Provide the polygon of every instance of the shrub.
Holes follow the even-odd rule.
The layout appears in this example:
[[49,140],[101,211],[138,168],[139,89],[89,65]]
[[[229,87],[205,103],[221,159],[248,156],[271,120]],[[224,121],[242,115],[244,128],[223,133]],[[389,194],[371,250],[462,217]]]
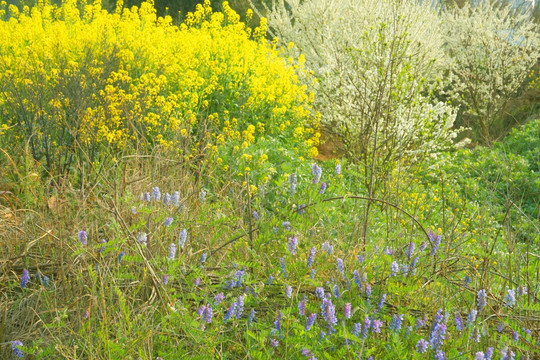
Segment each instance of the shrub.
[[307,67],[313,71],[318,81],[315,85],[317,106],[322,115],[322,123],[328,131],[337,133],[341,138],[348,156],[369,168],[375,159],[375,169],[388,171],[402,157],[412,160],[420,158],[428,152],[433,153],[447,145],[455,134],[451,129],[455,115],[451,106],[435,101],[429,90],[437,80],[444,62],[444,55],[441,51],[443,39],[439,32],[439,19],[435,11],[428,6],[392,1],[324,1],[320,0],[302,1],[293,0],[285,2],[277,2],[268,15],[270,26],[282,43],[294,42],[296,48],[291,46],[291,53],[300,52],[305,56]]

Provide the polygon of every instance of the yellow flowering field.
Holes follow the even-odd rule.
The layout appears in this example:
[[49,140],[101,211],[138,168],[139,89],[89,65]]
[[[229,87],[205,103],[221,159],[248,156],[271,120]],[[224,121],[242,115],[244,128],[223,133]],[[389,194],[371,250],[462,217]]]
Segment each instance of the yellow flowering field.
[[260,167],[270,155],[255,144],[269,135],[305,155],[316,156],[319,137],[318,118],[312,109],[313,94],[300,82],[296,71],[303,69],[303,58],[284,60],[274,42],[266,40],[266,20],[262,19],[260,27],[249,29],[225,1],[222,12],[213,12],[209,0],[188,15],[180,26],[174,25],[171,17],[157,17],[152,1],[130,9],[120,3],[112,14],[103,9],[99,1],[86,4],[70,0],[57,7],[41,0],[37,7],[20,9],[3,1],[0,10],[0,101],[0,128],[3,132],[5,145],[24,146],[52,174],[65,174],[73,161],[73,154],[81,152],[77,158],[94,164],[115,159],[127,150],[148,151],[157,147],[170,150],[187,162],[203,154],[204,161],[216,160],[226,171],[233,160],[244,161],[242,171]]

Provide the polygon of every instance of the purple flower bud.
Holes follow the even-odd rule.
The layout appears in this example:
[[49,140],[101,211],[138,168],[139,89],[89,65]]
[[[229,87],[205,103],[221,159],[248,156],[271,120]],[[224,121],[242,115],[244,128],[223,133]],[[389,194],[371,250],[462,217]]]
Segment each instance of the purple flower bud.
[[357,259],[360,265],[361,263],[362,265],[363,260],[364,262],[365,257],[362,255],[358,255]]
[[396,276],[399,269],[399,266],[397,262],[395,261],[393,261],[391,265],[391,272],[390,276]]
[[493,356],[494,349],[493,347],[489,347],[486,351],[485,353],[484,360],[491,360],[492,354]]
[[477,302],[479,311],[480,311],[485,307],[487,303],[486,298],[486,290],[482,289],[483,290],[480,290],[479,289]]
[[383,309],[384,303],[386,299],[387,294],[384,294],[382,295],[377,308],[377,311],[381,311]]
[[248,318],[248,322],[249,326],[251,326],[255,317],[256,312],[253,308],[250,313]]
[[505,299],[505,303],[504,306],[507,307],[513,307],[515,304],[516,299],[515,298],[515,292],[512,288],[507,291],[507,295]]
[[407,258],[410,260],[414,253],[415,247],[415,243],[411,241],[408,246],[406,253]]
[[319,194],[324,194],[327,188],[327,183],[323,183],[322,182],[321,187],[319,191]]
[[335,173],[339,175],[340,173],[341,175],[341,164],[337,163],[339,164],[336,164],[335,169]]
[[255,220],[259,220],[259,216],[256,210],[253,211],[253,216]]
[[78,235],[79,240],[83,245],[87,245],[87,232],[83,230],[81,230]]
[[428,346],[428,342],[424,339],[420,339],[417,344],[417,351],[420,353],[425,353],[427,350]]
[[430,231],[428,235],[429,235],[429,240],[431,241],[432,245],[432,249],[431,256],[434,256],[437,252],[440,245],[441,239],[441,235],[439,235],[435,236],[433,232]]
[[29,281],[29,273],[27,269],[23,269],[23,272],[20,283],[21,288],[25,288],[27,285]]
[[309,331],[312,327],[316,319],[317,315],[315,312],[308,317],[306,325],[306,331]]
[[445,353],[441,350],[437,350],[437,351],[435,355],[435,360],[446,360],[446,358]]
[[161,193],[159,187],[158,188],[157,186],[152,188],[152,193],[151,198],[157,200],[155,201],[159,201],[161,198]]
[[119,255],[118,260],[120,263],[125,255],[124,251],[122,251]]
[[364,320],[363,328],[362,333],[362,338],[365,339],[367,338],[368,332],[371,326],[371,320],[366,316]]
[[187,230],[185,229],[183,229],[180,234],[179,239],[179,244],[180,248],[184,248],[187,238]]
[[315,292],[317,297],[322,300],[324,297],[324,288],[322,287],[317,287]]
[[472,325],[475,321],[476,320],[477,310],[473,309],[469,313],[467,321],[467,326],[472,326]]
[[305,316],[306,306],[306,298],[305,298],[299,302],[298,305],[299,314],[302,316]]
[[394,314],[391,323],[390,328],[392,331],[399,332],[401,328],[404,315],[402,314],[398,315]]
[[167,285],[169,280],[169,276],[167,274],[163,274],[162,280],[164,285]]
[[371,295],[371,287],[369,283],[366,283],[365,286],[365,291],[368,301]]
[[279,346],[279,341],[276,339],[272,339],[271,341],[271,345],[272,347],[276,347]]
[[287,285],[286,288],[286,296],[289,298],[293,297],[292,296],[292,286]]
[[238,297],[235,308],[235,316],[238,320],[240,318],[244,309],[244,295],[242,295]]
[[193,283],[194,287],[197,287],[200,283],[200,278],[196,278]]
[[351,303],[346,303],[344,307],[344,315],[345,319],[350,319],[351,315]]
[[384,253],[387,255],[393,255],[393,250],[387,246],[384,250]]
[[310,251],[309,256],[307,262],[307,267],[310,268],[313,263],[315,254],[316,252],[316,248],[317,247],[313,246]]
[[285,261],[284,257],[281,257],[280,260],[281,268],[284,278],[288,277],[287,276],[287,273],[285,265]]
[[314,176],[313,180],[313,184],[317,184],[320,181],[322,173],[322,168],[320,168],[315,162],[312,167],[312,175]]
[[362,324],[360,323],[355,323],[353,326],[353,335],[359,338],[362,327]]
[[17,340],[13,341],[12,342],[12,349],[14,353],[15,356],[20,358],[24,357],[24,354],[21,348],[23,345],[24,344],[20,341]]
[[477,352],[475,355],[475,360],[484,360],[484,358],[485,356],[483,352]]
[[296,255],[296,248],[298,244],[298,240],[297,236],[292,236],[294,237],[289,238],[288,246],[288,250],[292,255]]
[[463,325],[462,319],[459,313],[455,313],[455,325],[457,330],[459,331],[463,331],[464,328]]
[[172,217],[168,217],[166,218],[165,219],[163,225],[166,227],[170,226],[172,224],[173,220],[173,218]]
[[341,258],[337,258],[337,266],[338,270],[342,275],[345,279],[344,267],[344,264],[342,259]]
[[377,319],[372,322],[372,332],[375,333],[379,333],[381,332],[381,328],[383,324],[382,325],[382,321]]
[[216,307],[218,305],[222,302],[220,301],[223,301],[225,297],[223,293],[219,293],[217,294],[216,294],[214,298],[214,303]]
[[363,290],[363,286],[361,281],[360,276],[357,270],[356,269],[353,273],[354,282],[355,282],[359,289],[359,291],[361,291]]
[[171,243],[170,247],[169,248],[169,253],[168,258],[171,260],[175,260],[176,254],[176,247],[175,243]]

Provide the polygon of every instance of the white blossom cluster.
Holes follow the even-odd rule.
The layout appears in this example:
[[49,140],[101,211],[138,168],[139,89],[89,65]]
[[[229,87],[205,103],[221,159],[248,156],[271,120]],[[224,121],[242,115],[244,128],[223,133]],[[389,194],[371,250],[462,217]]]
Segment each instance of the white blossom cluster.
[[312,70],[316,78],[315,87],[317,108],[322,113],[322,125],[339,135],[352,156],[363,162],[376,157],[388,162],[408,155],[413,158],[420,154],[434,153],[440,148],[448,146],[456,135],[452,128],[455,117],[454,108],[435,99],[431,94],[441,81],[444,69],[449,66],[443,45],[445,39],[440,30],[441,19],[436,10],[429,5],[417,4],[409,1],[375,0],[288,0],[284,2],[276,2],[268,14],[270,29],[283,44],[293,42],[296,46],[288,48],[305,56],[307,68]]

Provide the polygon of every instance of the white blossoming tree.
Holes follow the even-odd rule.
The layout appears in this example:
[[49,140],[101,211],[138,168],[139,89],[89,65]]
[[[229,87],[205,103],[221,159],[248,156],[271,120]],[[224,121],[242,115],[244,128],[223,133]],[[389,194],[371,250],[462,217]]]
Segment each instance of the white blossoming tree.
[[443,27],[445,38],[445,51],[452,60],[446,80],[445,92],[453,104],[461,106],[464,125],[471,127],[479,140],[486,144],[491,144],[502,133],[496,126],[508,101],[518,95],[532,68],[540,57],[540,28],[530,20],[531,12],[513,9],[512,4],[500,5],[496,2],[482,1],[475,6],[466,5],[461,8],[456,7],[444,13]]

